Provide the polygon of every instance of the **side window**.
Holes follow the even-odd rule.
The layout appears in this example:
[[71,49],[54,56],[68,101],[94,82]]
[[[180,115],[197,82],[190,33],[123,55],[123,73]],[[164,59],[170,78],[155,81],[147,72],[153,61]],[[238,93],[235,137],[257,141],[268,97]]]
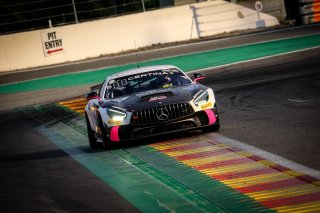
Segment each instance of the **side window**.
[[111,97],[112,95],[112,90],[110,89],[106,91],[104,97],[106,99],[113,98]]

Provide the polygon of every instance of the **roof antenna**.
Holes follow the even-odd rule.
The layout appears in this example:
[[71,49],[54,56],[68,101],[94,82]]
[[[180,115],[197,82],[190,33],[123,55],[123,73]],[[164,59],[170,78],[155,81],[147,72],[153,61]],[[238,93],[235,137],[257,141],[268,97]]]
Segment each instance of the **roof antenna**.
[[135,48],[137,52],[136,51],[136,56],[137,64],[138,62],[137,68],[140,68],[140,63],[139,59],[138,52],[136,45],[136,41],[134,39]]

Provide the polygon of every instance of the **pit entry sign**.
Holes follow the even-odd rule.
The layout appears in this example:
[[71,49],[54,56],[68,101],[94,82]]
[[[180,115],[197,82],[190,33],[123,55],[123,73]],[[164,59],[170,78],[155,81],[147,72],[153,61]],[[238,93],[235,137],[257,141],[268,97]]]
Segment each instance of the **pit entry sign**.
[[64,52],[63,39],[61,33],[56,30],[52,30],[48,31],[45,31],[41,32],[41,36],[43,49],[45,57],[46,56],[50,56]]

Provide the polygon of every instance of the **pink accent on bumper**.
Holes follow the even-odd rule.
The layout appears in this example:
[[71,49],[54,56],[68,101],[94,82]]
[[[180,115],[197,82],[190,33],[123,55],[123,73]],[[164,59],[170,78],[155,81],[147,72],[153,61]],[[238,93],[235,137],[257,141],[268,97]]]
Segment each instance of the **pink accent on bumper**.
[[213,111],[214,110],[208,109],[206,110],[205,111],[208,117],[209,121],[208,125],[211,125],[215,123],[216,121],[216,117]]
[[111,128],[110,135],[110,140],[114,142],[118,142],[120,141],[119,136],[119,126],[115,126]]

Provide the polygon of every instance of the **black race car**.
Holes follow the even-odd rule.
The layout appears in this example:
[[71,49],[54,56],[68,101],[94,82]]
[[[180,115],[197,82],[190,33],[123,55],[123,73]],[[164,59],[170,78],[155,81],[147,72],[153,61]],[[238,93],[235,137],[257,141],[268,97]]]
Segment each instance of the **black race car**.
[[206,131],[215,131],[220,129],[218,112],[216,106],[216,100],[212,89],[198,83],[197,81],[205,77],[203,74],[195,73],[193,81],[183,72],[179,68],[170,65],[156,66],[143,67],[121,72],[107,77],[98,92],[94,91],[87,95],[88,100],[85,111],[90,147],[95,148],[103,146],[107,147],[111,143],[135,139],[181,131],[191,130],[200,128]]

